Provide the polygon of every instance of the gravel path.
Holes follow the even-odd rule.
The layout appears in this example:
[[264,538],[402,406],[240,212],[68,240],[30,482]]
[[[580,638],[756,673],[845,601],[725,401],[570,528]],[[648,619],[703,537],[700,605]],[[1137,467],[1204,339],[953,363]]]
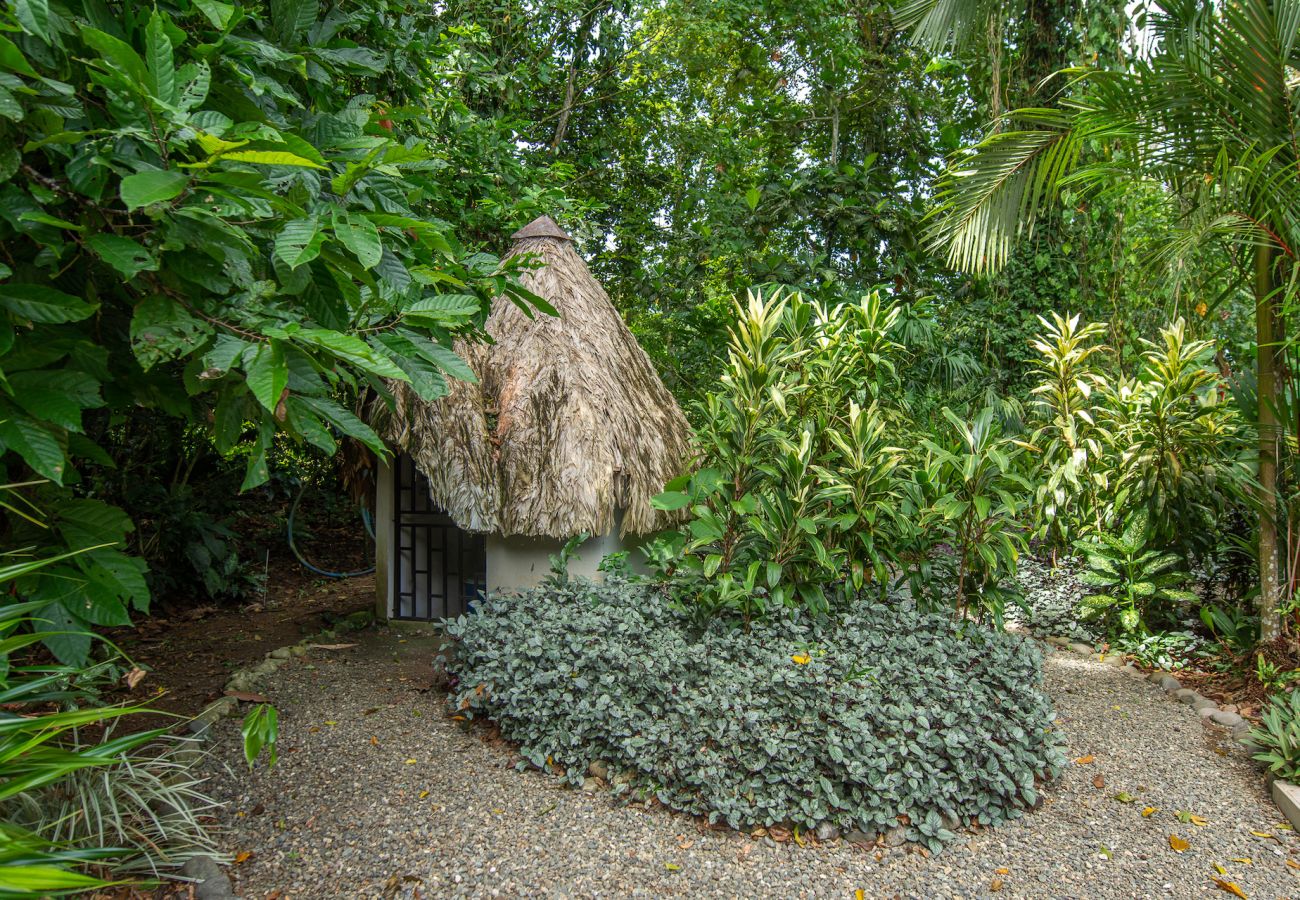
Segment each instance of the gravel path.
[[[1267,798],[1261,778],[1241,748],[1145,680],[1065,651],[1050,653],[1045,674],[1074,758],[1093,757],[1090,763],[1075,764],[1048,790],[1044,807],[1017,822],[963,837],[943,852],[928,858],[907,848],[880,850],[839,841],[810,850],[702,828],[685,816],[619,805],[612,798],[568,789],[549,776],[511,768],[511,751],[444,717],[439,692],[430,689],[431,638],[380,629],[362,633],[355,648],[316,652],[283,668],[267,693],[280,709],[282,755],[276,769],[247,774],[239,754],[237,721],[224,719],[211,763],[215,793],[227,802],[227,850],[253,854],[234,868],[237,889],[244,898],[509,896],[852,897],[859,888],[865,898],[1030,897],[1126,898],[1223,896],[1213,878],[1235,882],[1250,899],[1300,896],[1299,842],[1279,826],[1282,816]],[[1177,820],[1177,809],[1208,819],[1203,827]],[[1191,843],[1182,854],[1170,849],[1171,833]],[[1121,791],[1136,797],[1131,804],[1113,799]]]

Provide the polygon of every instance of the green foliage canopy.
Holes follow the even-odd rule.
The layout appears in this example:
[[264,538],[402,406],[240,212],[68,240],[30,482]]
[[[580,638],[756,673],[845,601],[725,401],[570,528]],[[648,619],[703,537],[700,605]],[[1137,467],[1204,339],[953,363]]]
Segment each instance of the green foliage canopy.
[[[251,440],[244,489],[268,478],[266,456],[277,429],[328,453],[346,435],[382,453],[381,441],[349,410],[347,397],[363,386],[385,394],[382,378],[408,382],[422,399],[438,398],[451,378],[473,377],[449,346],[456,334],[473,334],[493,295],[532,304],[495,257],[462,248],[436,202],[447,197],[438,175],[448,164],[436,144],[429,86],[436,83],[437,33],[425,5],[399,0],[354,6],[290,0],[255,5],[183,0],[150,8],[91,0],[18,0],[0,17],[0,298],[0,446],[10,469],[18,462],[56,486],[77,481],[79,460],[106,463],[104,451],[87,437],[87,413],[114,419],[142,406],[209,423],[220,451]],[[59,493],[53,501],[57,540],[86,550],[60,571],[39,572],[21,586],[25,595],[49,601],[48,615],[69,631],[127,622],[127,609],[148,604],[141,564],[118,553],[131,522],[102,501]],[[32,545],[51,540],[43,531],[14,535]],[[77,659],[87,647],[59,645],[61,658]]]

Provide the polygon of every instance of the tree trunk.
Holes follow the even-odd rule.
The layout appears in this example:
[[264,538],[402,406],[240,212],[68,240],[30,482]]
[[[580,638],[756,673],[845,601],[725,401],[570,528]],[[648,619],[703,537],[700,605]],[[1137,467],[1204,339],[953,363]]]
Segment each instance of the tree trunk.
[[593,27],[597,6],[593,7],[580,17],[573,53],[567,73],[565,94],[561,111],[550,149],[554,153],[558,151],[565,138],[576,99],[576,90],[578,70],[583,60]]
[[1277,340],[1275,332],[1276,317],[1274,307],[1273,248],[1265,243],[1255,249],[1254,291],[1256,304],[1258,437],[1260,508],[1258,558],[1260,585],[1258,604],[1261,644],[1275,640],[1281,635],[1277,519],[1277,444],[1278,432],[1276,416],[1277,381]]

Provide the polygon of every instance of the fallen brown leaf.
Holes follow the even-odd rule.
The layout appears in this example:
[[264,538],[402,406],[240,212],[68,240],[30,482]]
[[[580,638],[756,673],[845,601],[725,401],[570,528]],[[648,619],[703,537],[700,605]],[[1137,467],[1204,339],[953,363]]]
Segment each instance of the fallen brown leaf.
[[1190,848],[1190,843],[1174,834],[1170,834],[1168,839],[1170,847],[1176,852],[1183,852]]
[[1104,789],[1106,783],[1104,777],[1100,775],[1098,775],[1093,778],[1092,782],[1095,788],[1100,789]]
[[258,693],[243,691],[227,690],[224,695],[240,701],[256,703],[270,703],[269,699],[263,695]]
[[126,682],[128,689],[134,689],[146,675],[146,671],[138,667],[133,667],[124,677],[124,681]]
[[1217,878],[1213,878],[1216,887],[1220,890],[1233,895],[1244,900],[1248,900],[1247,896],[1241,888],[1236,883]]
[[318,644],[314,643],[307,646],[313,649],[330,650],[340,650],[358,646],[354,643],[328,644]]

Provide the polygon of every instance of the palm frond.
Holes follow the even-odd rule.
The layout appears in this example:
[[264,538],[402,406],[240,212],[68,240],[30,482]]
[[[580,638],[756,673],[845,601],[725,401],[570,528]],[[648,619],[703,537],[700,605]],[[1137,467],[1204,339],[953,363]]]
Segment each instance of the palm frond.
[[958,48],[968,45],[986,29],[989,18],[999,8],[990,0],[904,0],[895,10],[893,16],[895,23],[902,29],[911,33],[912,40],[930,52],[937,53],[950,48]]
[[931,213],[927,238],[933,246],[946,250],[949,264],[958,269],[978,273],[995,271],[1004,265],[1017,238],[1030,236],[1041,209],[1054,200],[1063,179],[1074,170],[1082,144],[1066,111],[1051,109],[1020,110],[1016,115],[1020,122],[1037,126],[1027,130],[997,131],[953,160],[940,185],[937,208]]

